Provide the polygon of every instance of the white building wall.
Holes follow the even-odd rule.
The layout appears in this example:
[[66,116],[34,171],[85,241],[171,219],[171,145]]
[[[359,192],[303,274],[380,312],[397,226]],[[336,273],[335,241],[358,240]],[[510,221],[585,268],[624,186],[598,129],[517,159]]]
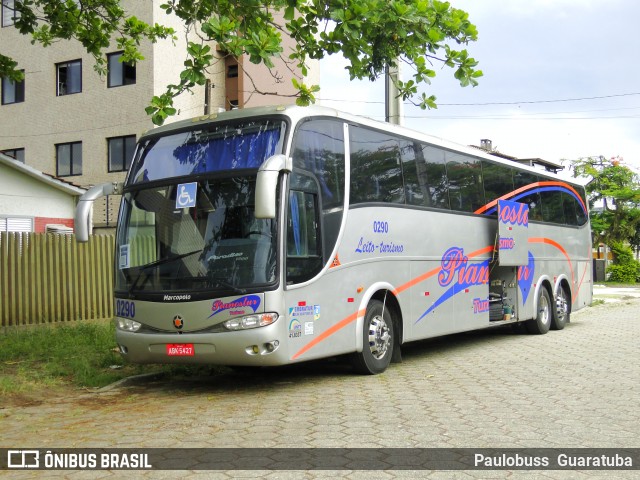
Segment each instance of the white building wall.
[[73,218],[75,209],[75,197],[52,186],[44,184],[36,179],[10,168],[0,165],[0,215],[5,216],[38,217],[62,217]]

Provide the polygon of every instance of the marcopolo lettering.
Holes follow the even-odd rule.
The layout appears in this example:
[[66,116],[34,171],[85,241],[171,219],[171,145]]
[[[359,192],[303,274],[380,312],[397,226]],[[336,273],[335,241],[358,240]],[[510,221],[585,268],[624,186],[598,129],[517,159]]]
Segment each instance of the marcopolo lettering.
[[182,295],[164,295],[163,300],[164,301],[177,301],[188,300],[192,299],[190,294],[184,294]]

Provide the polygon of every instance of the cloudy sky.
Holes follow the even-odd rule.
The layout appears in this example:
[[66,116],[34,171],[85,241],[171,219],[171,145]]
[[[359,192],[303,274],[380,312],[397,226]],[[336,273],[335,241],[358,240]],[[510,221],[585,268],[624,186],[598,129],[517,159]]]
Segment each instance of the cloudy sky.
[[[632,0],[450,0],[451,4],[468,12],[479,33],[479,39],[466,48],[479,62],[484,74],[478,87],[460,87],[451,69],[437,70],[437,77],[424,91],[437,96],[438,110],[423,111],[410,105],[404,105],[404,125],[463,144],[479,145],[481,139],[490,138],[499,152],[523,158],[536,157],[554,161],[600,155],[607,157],[621,156],[627,165],[640,169],[640,43],[639,35],[640,2]],[[384,82],[349,82],[342,59],[332,58],[321,63],[320,104],[375,118],[384,121]]]

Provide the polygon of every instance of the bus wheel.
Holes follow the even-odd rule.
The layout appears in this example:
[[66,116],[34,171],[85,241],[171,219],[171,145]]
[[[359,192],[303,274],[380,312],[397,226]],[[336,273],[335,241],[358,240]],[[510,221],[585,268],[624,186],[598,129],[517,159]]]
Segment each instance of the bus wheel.
[[553,314],[551,308],[551,303],[547,289],[542,286],[539,291],[537,305],[537,313],[536,318],[527,321],[526,324],[527,331],[531,334],[545,334],[549,331]]
[[394,346],[394,331],[392,318],[388,309],[379,300],[372,300],[368,306],[365,315],[363,329],[362,333],[363,337],[363,351],[353,353],[352,362],[354,369],[357,373],[370,375],[381,373],[386,370],[392,358]]
[[568,295],[566,291],[563,287],[560,287],[555,302],[556,306],[552,320],[551,329],[556,330],[562,330],[565,326],[570,320],[570,303]]

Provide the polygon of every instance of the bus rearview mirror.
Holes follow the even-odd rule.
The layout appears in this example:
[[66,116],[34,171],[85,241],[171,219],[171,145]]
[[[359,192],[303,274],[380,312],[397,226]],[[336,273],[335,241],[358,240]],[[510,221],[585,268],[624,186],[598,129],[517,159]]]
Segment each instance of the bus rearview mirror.
[[261,166],[258,172],[256,181],[255,204],[255,217],[259,219],[273,219],[276,215],[276,198],[277,184],[280,172],[291,172],[292,168],[292,161],[284,155],[280,154],[269,157]]

